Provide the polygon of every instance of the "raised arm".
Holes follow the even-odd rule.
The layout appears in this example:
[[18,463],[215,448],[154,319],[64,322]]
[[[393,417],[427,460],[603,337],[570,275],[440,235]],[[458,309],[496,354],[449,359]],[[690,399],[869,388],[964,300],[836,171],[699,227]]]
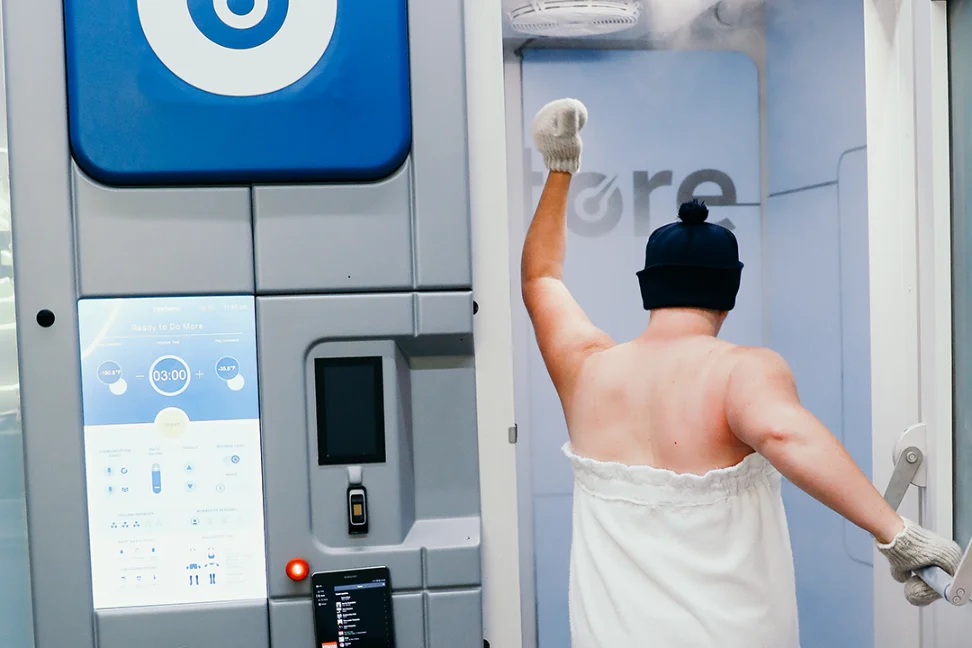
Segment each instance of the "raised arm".
[[869,532],[881,543],[888,543],[902,530],[904,523],[860,469],[832,433],[814,416],[801,405],[791,371],[780,356],[768,350],[745,350],[731,370],[726,403],[727,420],[732,430],[741,441],[762,455],[796,486],[853,523]]
[[586,122],[586,110],[580,102],[568,99],[550,103],[537,114],[533,124],[534,139],[550,172],[524,243],[521,264],[521,287],[523,299],[534,328],[538,346],[552,380],[562,399],[569,397],[580,369],[591,354],[614,345],[609,337],[592,324],[563,283],[563,269],[566,241],[566,210],[571,177],[579,167],[582,146],[579,133]]

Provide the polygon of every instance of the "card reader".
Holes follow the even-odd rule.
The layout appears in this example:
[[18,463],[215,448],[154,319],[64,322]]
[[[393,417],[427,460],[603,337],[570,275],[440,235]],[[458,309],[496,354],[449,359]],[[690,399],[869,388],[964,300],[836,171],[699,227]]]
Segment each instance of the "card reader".
[[348,488],[347,494],[348,506],[348,533],[351,535],[362,535],[368,533],[367,491],[362,485],[353,485]]

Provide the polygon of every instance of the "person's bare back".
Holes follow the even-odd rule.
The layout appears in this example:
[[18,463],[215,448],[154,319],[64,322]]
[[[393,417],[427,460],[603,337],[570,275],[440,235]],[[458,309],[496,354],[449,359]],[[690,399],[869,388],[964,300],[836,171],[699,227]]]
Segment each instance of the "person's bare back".
[[675,337],[647,331],[640,337],[592,355],[579,373],[573,394],[565,402],[565,414],[573,448],[578,454],[602,461],[651,466],[679,473],[702,475],[712,470],[736,465],[754,450],[739,440],[728,425],[725,405],[728,382],[732,366],[746,350],[710,336]]

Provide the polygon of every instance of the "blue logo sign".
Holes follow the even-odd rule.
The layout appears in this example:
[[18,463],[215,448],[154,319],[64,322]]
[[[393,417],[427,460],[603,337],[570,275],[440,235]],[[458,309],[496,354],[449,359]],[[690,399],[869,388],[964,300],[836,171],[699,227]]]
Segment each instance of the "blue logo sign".
[[129,0],[64,0],[72,151],[80,167],[99,182],[116,185],[376,180],[387,176],[402,164],[411,144],[411,129],[406,0]]
[[239,0],[231,4],[229,0],[190,0],[186,3],[167,0],[138,0],[138,15],[141,28],[153,52],[173,74],[193,86],[210,93],[227,96],[256,96],[271,93],[292,85],[307,75],[323,56],[331,40],[337,17],[337,0]]

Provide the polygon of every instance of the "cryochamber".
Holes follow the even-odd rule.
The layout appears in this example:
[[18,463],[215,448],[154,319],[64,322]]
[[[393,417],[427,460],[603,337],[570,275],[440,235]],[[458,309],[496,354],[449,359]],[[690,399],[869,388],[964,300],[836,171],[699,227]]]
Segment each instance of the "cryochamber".
[[[123,645],[255,648],[317,644],[318,611],[335,623],[336,575],[366,568],[372,580],[353,584],[384,608],[400,647],[565,646],[571,475],[558,451],[566,432],[518,296],[518,252],[544,177],[527,129],[534,112],[549,99],[575,95],[590,107],[583,170],[575,180],[568,217],[567,283],[594,321],[618,339],[635,335],[645,323],[635,277],[648,233],[673,219],[680,200],[703,197],[717,221],[736,231],[746,268],[742,294],[723,334],[737,343],[770,345],[791,361],[807,405],[834,431],[881,489],[894,480],[904,438],[924,457],[897,490],[902,512],[964,542],[970,527],[968,401],[966,101],[972,13],[964,0],[739,0],[434,0],[130,3],[124,12],[102,0],[3,0],[4,114],[10,141],[10,200],[0,184],[0,637],[10,648]],[[875,559],[870,539],[792,488],[787,490],[804,646],[958,646],[972,633],[948,607],[912,610]],[[313,572],[327,572],[330,591],[312,592]],[[289,48],[272,39],[281,32],[306,39]]]
[[[561,2],[503,0],[503,14],[516,412],[521,441],[517,450],[523,570],[523,614],[526,645],[561,646],[569,643],[568,590],[573,474],[559,450],[568,437],[558,397],[548,377],[518,292],[519,252],[546,174],[529,132],[532,117],[546,102],[562,97],[578,97],[589,109],[581,170],[573,179],[568,207],[565,282],[593,322],[618,342],[636,337],[647,323],[636,279],[649,233],[675,220],[678,204],[694,197],[707,202],[711,220],[734,230],[745,267],[737,306],[723,327],[722,338],[739,344],[769,346],[782,354],[794,370],[804,404],[828,426],[882,491],[887,486],[896,456],[891,450],[905,429],[923,418],[915,411],[894,418],[889,402],[904,402],[885,381],[891,357],[907,348],[907,333],[893,338],[882,310],[895,291],[887,285],[905,246],[881,218],[908,197],[888,198],[886,188],[902,127],[895,119],[916,114],[911,86],[888,98],[897,75],[911,76],[920,65],[933,66],[941,85],[944,53],[930,46],[933,33],[944,39],[944,2],[737,0]],[[786,483],[784,492],[795,560],[803,647],[894,645],[885,638],[914,632],[917,612],[906,609],[868,535]],[[949,145],[923,131],[924,155],[942,155]],[[919,62],[904,70],[896,59],[905,42]],[[913,187],[919,182],[910,176],[894,181]]]

